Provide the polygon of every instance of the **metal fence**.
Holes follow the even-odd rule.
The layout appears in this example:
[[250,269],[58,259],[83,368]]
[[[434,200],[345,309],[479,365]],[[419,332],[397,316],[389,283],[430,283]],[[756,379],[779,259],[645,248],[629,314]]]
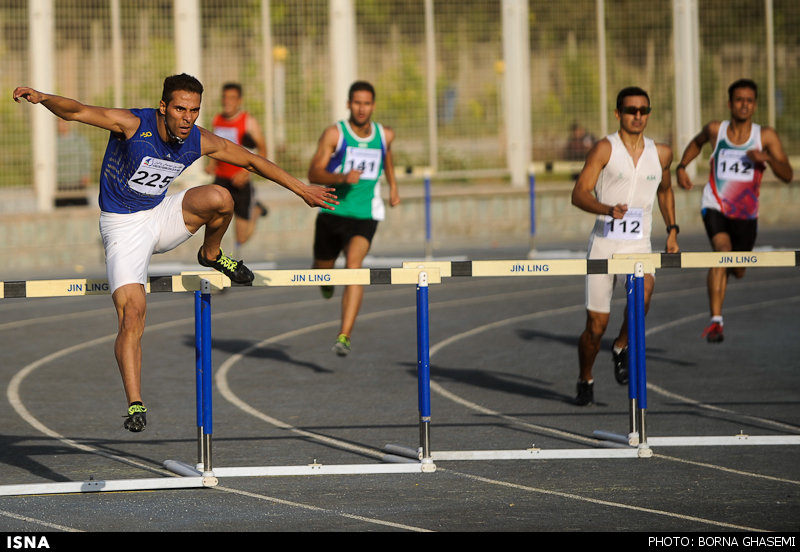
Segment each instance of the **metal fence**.
[[[530,70],[530,158],[540,163],[570,158],[569,139],[576,125],[595,137],[614,130],[613,103],[617,89],[634,83],[650,91],[654,109],[647,134],[680,150],[686,145],[676,141],[676,89],[673,16],[676,0],[572,0],[568,2],[509,0],[338,0],[353,7],[355,26],[355,77],[372,81],[377,89],[376,119],[396,129],[395,162],[401,174],[432,165],[441,173],[456,171],[467,176],[490,171],[507,175],[507,131],[510,120],[503,105],[509,74],[503,58],[503,5],[521,1],[527,10]],[[228,80],[243,83],[245,107],[260,120],[268,135],[269,157],[302,178],[322,129],[341,113],[341,91],[333,90],[338,57],[351,55],[345,45],[330,40],[338,21],[332,14],[336,0],[189,0],[200,12],[190,17],[179,9],[180,0],[4,0],[0,5],[0,77],[8,96],[15,85],[32,84],[30,68],[43,43],[33,29],[34,6],[52,5],[54,26],[52,91],[100,106],[156,107],[164,76],[180,71],[180,41],[185,33],[198,31],[198,73],[206,88],[202,120],[206,125],[219,107],[219,89]],[[727,117],[727,84],[740,77],[752,77],[762,86],[756,121],[776,127],[790,154],[800,154],[800,3],[795,0],[686,0],[696,3],[699,23],[700,111],[702,121]],[[0,187],[31,187],[34,179],[34,149],[30,110],[8,100],[0,103]],[[106,133],[73,124],[73,131],[88,140],[94,181],[105,148]]]

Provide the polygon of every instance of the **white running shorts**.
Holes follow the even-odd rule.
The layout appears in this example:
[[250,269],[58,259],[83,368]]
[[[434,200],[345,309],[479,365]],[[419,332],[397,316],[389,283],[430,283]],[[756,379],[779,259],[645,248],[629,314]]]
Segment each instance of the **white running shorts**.
[[126,214],[102,212],[100,218],[100,231],[105,251],[107,274],[111,293],[123,285],[134,283],[146,284],[150,259],[153,254],[170,251],[194,235],[186,228],[183,217],[182,202],[185,191],[168,196],[157,206],[149,210]]
[[[586,275],[585,299],[586,309],[594,312],[609,313],[613,290],[618,279],[624,282],[626,275],[600,274]],[[590,238],[587,259],[611,259],[615,253],[651,253],[651,246],[649,240],[614,240],[596,236],[593,232]]]

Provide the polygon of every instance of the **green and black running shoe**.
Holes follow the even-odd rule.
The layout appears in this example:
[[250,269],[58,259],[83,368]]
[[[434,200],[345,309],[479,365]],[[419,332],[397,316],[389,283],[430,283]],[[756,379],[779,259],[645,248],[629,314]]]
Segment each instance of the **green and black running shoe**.
[[198,251],[198,263],[203,266],[212,268],[222,273],[230,278],[232,282],[239,284],[250,284],[254,279],[254,275],[251,270],[244,265],[243,260],[236,261],[225,255],[222,249],[216,259],[211,262],[204,257],[202,247]]
[[332,349],[338,356],[346,356],[350,353],[351,349],[350,340],[348,336],[344,334],[340,334],[337,339]]
[[140,432],[144,430],[146,426],[146,415],[147,409],[140,403],[134,403],[129,406],[127,415],[123,424],[124,428],[132,432]]

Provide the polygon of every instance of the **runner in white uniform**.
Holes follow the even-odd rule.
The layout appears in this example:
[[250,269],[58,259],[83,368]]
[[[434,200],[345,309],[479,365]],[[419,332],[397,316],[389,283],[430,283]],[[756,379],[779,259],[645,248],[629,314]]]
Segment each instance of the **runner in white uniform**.
[[[588,259],[609,259],[616,253],[651,253],[652,208],[656,198],[667,229],[666,252],[678,252],[677,235],[679,229],[675,222],[674,201],[669,170],[672,159],[671,148],[643,137],[650,111],[649,95],[638,87],[628,87],[618,93],[616,115],[620,123],[619,131],[598,142],[590,151],[573,190],[572,204],[598,216],[589,241]],[[579,340],[579,375],[576,404],[584,406],[594,401],[592,369],[610,318],[610,303],[615,282],[615,275],[594,274],[586,276],[586,327]],[[624,385],[628,381],[627,358],[627,319],[623,324],[613,346],[615,380]],[[645,307],[647,311],[654,285],[654,276],[649,274],[645,278]]]

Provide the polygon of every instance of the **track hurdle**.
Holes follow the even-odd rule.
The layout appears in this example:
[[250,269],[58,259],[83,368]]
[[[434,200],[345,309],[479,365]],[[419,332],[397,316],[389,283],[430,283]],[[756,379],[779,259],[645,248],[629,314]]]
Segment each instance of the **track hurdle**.
[[[8,496],[44,494],[86,493],[197,488],[212,487],[218,485],[216,478],[200,474],[193,477],[164,477],[131,479],[54,482],[35,484],[0,485],[0,496]],[[108,280],[78,278],[72,279],[38,280],[0,282],[0,299],[7,298],[59,297],[109,294]],[[151,293],[199,291],[203,285],[209,290],[214,289],[220,290],[231,284],[228,278],[218,272],[202,277],[192,274],[150,277],[145,285],[145,292]]]
[[[652,258],[642,259],[615,259],[502,260],[482,261],[408,261],[403,263],[403,268],[438,269],[442,277],[515,277],[605,274],[625,274],[639,285],[632,286],[628,299],[629,308],[644,312],[644,274],[655,272],[655,264]],[[653,455],[645,441],[635,448],[600,440],[597,449],[572,449],[544,450],[534,447],[517,450],[434,451],[431,456],[435,460],[477,460],[532,459],[624,458],[647,457]],[[629,377],[629,393],[631,397],[631,431],[640,431],[633,422],[636,416],[643,421],[647,401],[635,400],[644,384],[635,385],[633,379]],[[418,459],[420,451],[398,445],[387,445],[386,450]],[[639,334],[630,334],[629,324],[629,337],[634,344]],[[640,339],[644,339],[643,331]]]
[[[536,448],[514,451],[445,451],[432,453],[433,460],[460,460],[609,457],[652,457],[650,446],[749,445],[788,445],[800,444],[800,435],[758,436],[741,434],[718,437],[648,437],[646,430],[647,391],[645,349],[644,302],[643,280],[637,281],[636,273],[651,273],[663,268],[756,267],[800,267],[800,251],[770,251],[766,252],[713,252],[660,253],[615,255],[607,260],[576,259],[570,260],[477,261],[411,261],[403,263],[404,267],[438,268],[442,277],[504,277],[595,274],[628,274],[627,291],[629,322],[629,369],[634,371],[629,377],[630,431],[627,436],[596,430],[593,435],[599,439],[598,447],[622,446],[629,450],[605,451],[578,451],[568,450],[542,451]],[[405,453],[413,457],[416,451],[405,448]]]
[[[312,464],[288,466],[215,467],[212,461],[212,395],[210,290],[196,292],[195,307],[196,355],[197,375],[196,380],[198,440],[198,459],[195,465],[175,460],[164,461],[164,467],[180,476],[195,477],[201,475],[208,478],[262,476],[404,473],[434,472],[436,468],[430,453],[430,428],[431,416],[429,378],[429,365],[428,288],[430,283],[440,283],[441,279],[437,270],[392,268],[388,269],[346,269],[272,270],[254,271],[253,286],[290,286],[416,284],[418,377],[420,456],[413,462],[405,455],[385,454],[380,464],[323,465],[315,460]],[[192,273],[201,277],[207,273]]]
[[[656,253],[638,255],[615,254],[613,259],[646,259],[660,269],[711,268],[719,267],[732,268],[800,267],[800,251],[771,251],[749,252],[702,252]],[[701,446],[782,445],[800,445],[800,435],[749,435],[741,432],[735,435],[720,436],[650,437],[649,442],[654,446]],[[617,442],[626,442],[632,445],[637,444],[637,434],[632,431],[627,437],[598,431],[595,436]],[[636,369],[645,370],[644,350],[636,354]],[[646,398],[646,377],[642,377],[639,392]],[[639,332],[644,336],[644,315],[640,321],[637,316],[637,325],[641,325]],[[629,355],[629,367],[633,356]]]

